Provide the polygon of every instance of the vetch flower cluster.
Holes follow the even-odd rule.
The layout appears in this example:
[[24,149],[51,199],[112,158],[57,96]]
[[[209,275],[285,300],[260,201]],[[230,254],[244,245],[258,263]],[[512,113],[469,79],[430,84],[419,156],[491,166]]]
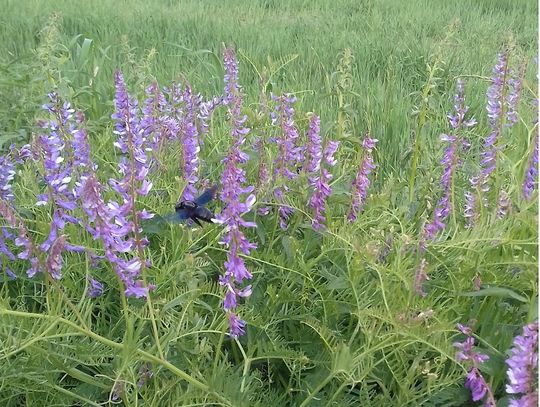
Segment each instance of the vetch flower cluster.
[[251,285],[242,287],[246,280],[250,280],[253,276],[247,269],[244,261],[240,254],[248,255],[257,246],[247,240],[241,229],[243,227],[255,227],[255,223],[246,221],[242,218],[243,214],[249,211],[255,202],[255,196],[251,194],[243,203],[241,197],[250,193],[255,189],[251,186],[245,186],[246,181],[245,170],[240,166],[248,161],[248,156],[240,150],[250,129],[243,127],[247,118],[241,114],[242,97],[238,83],[238,72],[237,61],[233,50],[229,48],[224,50],[224,59],[226,71],[225,80],[225,98],[228,108],[231,126],[231,146],[225,161],[225,166],[221,179],[222,188],[220,198],[225,206],[218,219],[226,227],[223,242],[228,249],[224,275],[220,276],[219,282],[226,290],[224,302],[224,308],[227,314],[231,336],[235,338],[244,334],[245,321],[239,318],[235,311],[237,307],[239,297],[248,297],[251,293]]
[[530,156],[528,166],[522,188],[523,197],[529,202],[532,198],[532,197],[536,184],[538,181],[538,130],[537,128],[536,133],[534,140],[533,150]]
[[425,225],[421,245],[421,250],[425,250],[425,244],[426,240],[433,240],[439,231],[444,230],[446,220],[450,213],[454,204],[452,200],[455,173],[459,163],[459,153],[470,146],[461,135],[463,130],[471,128],[477,124],[475,118],[465,119],[466,114],[470,108],[465,105],[464,92],[464,82],[459,78],[456,87],[456,93],[454,97],[454,113],[447,115],[452,130],[452,134],[444,134],[440,136],[441,141],[449,143],[445,150],[441,163],[443,167],[443,173],[440,181],[443,191],[443,195],[438,202],[435,209],[432,222]]
[[366,132],[362,145],[364,153],[358,172],[352,184],[353,188],[352,195],[352,204],[348,216],[349,223],[355,221],[359,212],[361,211],[367,196],[367,190],[370,184],[369,175],[376,167],[373,159],[372,152],[378,140],[376,139],[372,139]]
[[507,371],[508,381],[506,388],[507,393],[513,395],[520,395],[520,399],[512,398],[509,405],[513,407],[536,407],[538,404],[538,390],[537,386],[538,370],[538,320],[523,327],[523,334],[515,337],[512,348],[510,351],[511,356],[505,361],[509,367]]
[[284,195],[289,189],[287,182],[297,177],[296,168],[302,160],[302,154],[301,150],[297,145],[299,134],[294,122],[294,110],[293,105],[296,101],[296,97],[289,94],[285,94],[279,97],[272,96],[272,99],[277,103],[276,108],[271,114],[272,124],[280,127],[280,132],[275,140],[278,146],[278,153],[274,162],[273,181],[276,185],[274,189],[274,196],[279,204],[278,214],[280,222],[280,226],[284,231],[287,227],[287,221],[289,217],[293,212],[293,209],[284,204]]
[[337,163],[334,159],[334,155],[340,143],[329,140],[324,151],[324,161],[323,158],[323,149],[320,134],[320,118],[314,114],[311,118],[308,133],[308,140],[307,151],[310,158],[307,168],[310,184],[314,189],[309,201],[309,205],[314,211],[312,225],[315,230],[321,230],[326,220],[325,213],[326,200],[331,195],[331,188],[329,184],[332,176],[328,170],[322,166],[324,162],[329,166],[333,166]]
[[471,328],[458,323],[456,328],[467,337],[463,342],[457,342],[453,344],[458,350],[456,357],[457,361],[462,362],[466,362],[470,367],[466,376],[465,387],[471,391],[472,400],[476,402],[485,398],[485,406],[490,407],[496,407],[494,396],[491,388],[479,370],[480,365],[489,359],[487,355],[479,353],[473,349],[475,342]]

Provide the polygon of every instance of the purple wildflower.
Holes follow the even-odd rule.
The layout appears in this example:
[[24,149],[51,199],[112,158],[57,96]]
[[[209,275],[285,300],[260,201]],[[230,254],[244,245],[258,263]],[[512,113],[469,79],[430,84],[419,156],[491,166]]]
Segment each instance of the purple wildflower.
[[538,177],[538,128],[536,135],[534,139],[534,144],[532,154],[530,155],[529,162],[522,188],[523,197],[528,201],[532,200],[532,195],[536,185]]
[[475,342],[471,328],[461,324],[457,324],[458,329],[462,334],[466,335],[465,341],[453,343],[458,350],[456,354],[456,358],[458,362],[466,362],[471,366],[466,377],[465,386],[467,388],[471,391],[472,400],[477,401],[482,400],[485,396],[485,406],[490,407],[495,407],[496,405],[492,390],[479,370],[480,365],[489,359],[487,355],[479,353],[473,349]]
[[497,163],[497,141],[502,131],[502,124],[504,120],[504,116],[503,112],[505,103],[504,96],[505,89],[507,85],[508,63],[508,51],[505,50],[498,55],[498,61],[494,68],[490,86],[487,92],[487,103],[488,121],[491,131],[484,143],[483,150],[481,153],[481,172],[479,176],[471,179],[472,188],[478,188],[486,194],[490,189],[489,180],[490,175],[495,171]]
[[103,291],[103,284],[97,280],[94,280],[96,279],[90,277],[88,280],[89,288],[87,294],[90,298],[96,298],[102,295]]
[[104,245],[105,256],[114,266],[115,272],[125,285],[125,291],[126,295],[134,295],[138,297],[145,297],[148,293],[148,287],[142,287],[141,282],[136,280],[141,270],[142,262],[136,257],[126,260],[122,253],[127,253],[133,250],[135,244],[133,239],[130,235],[132,228],[131,223],[121,216],[117,215],[117,208],[113,203],[105,204],[102,195],[102,187],[95,176],[90,176],[84,182],[81,189],[81,204],[88,218],[86,227],[93,238],[102,240]]
[[377,139],[372,139],[367,132],[362,143],[362,146],[364,153],[358,172],[355,179],[352,184],[353,188],[353,193],[351,208],[348,217],[349,222],[353,222],[357,218],[357,214],[361,211],[367,195],[367,190],[370,184],[369,175],[376,166],[375,166],[372,155],[372,151],[378,141]]
[[[16,247],[21,247],[24,249],[16,256],[20,259],[29,260],[31,264],[31,268],[27,270],[27,274],[30,278],[42,270],[37,255],[37,251],[35,246],[30,239],[28,235],[28,232],[23,222],[18,219],[14,210],[8,203],[6,200],[0,199],[0,214],[6,221],[11,228],[18,230],[18,235],[14,240]],[[13,253],[6,247],[1,253],[8,257],[9,259],[14,260]],[[6,228],[2,228],[2,235],[5,239],[7,231]],[[12,238],[10,231],[8,236]]]
[[229,325],[230,329],[230,333],[233,338],[236,338],[245,334],[245,321],[241,320],[235,313],[231,312],[228,315]]
[[[307,167],[310,184],[314,189],[309,201],[309,205],[314,211],[312,225],[315,230],[322,230],[325,220],[325,209],[326,201],[331,192],[329,181],[333,178],[327,169],[322,167],[323,163],[323,155],[321,138],[319,134],[320,130],[320,120],[318,116],[313,115],[310,120],[310,124],[308,132],[308,145],[307,149],[310,160]],[[338,142],[328,141],[324,154],[324,160],[327,165],[332,166],[336,164],[333,156],[337,149],[339,144]]]
[[449,215],[453,207],[452,197],[455,174],[459,161],[459,152],[463,150],[468,145],[460,134],[464,129],[473,127],[478,122],[473,118],[466,120],[465,117],[469,109],[465,104],[464,91],[464,82],[459,78],[456,87],[456,93],[454,97],[454,114],[447,114],[449,122],[454,134],[442,134],[440,140],[449,143],[448,147],[445,150],[441,163],[443,167],[443,173],[440,180],[443,191],[443,195],[438,202],[435,209],[432,222],[428,223],[424,228],[423,237],[420,249],[425,250],[425,241],[434,239],[438,232],[444,229],[445,225],[444,222]]
[[506,99],[507,111],[506,110],[507,126],[509,127],[513,126],[518,121],[517,108],[519,104],[521,98],[523,81],[526,71],[526,64],[524,60],[520,65],[519,71],[517,73],[511,71],[507,82],[509,87],[508,92]]
[[11,184],[15,176],[15,165],[10,156],[6,155],[0,157],[0,198],[9,201],[13,201],[14,197]]
[[199,130],[200,134],[208,134],[208,123],[215,109],[219,106],[223,104],[223,97],[213,97],[215,98],[199,103],[199,110],[197,116],[199,124]]
[[224,309],[228,312],[230,332],[231,336],[236,337],[243,334],[244,322],[239,319],[234,312],[237,305],[237,297],[248,297],[251,293],[251,285],[241,289],[237,287],[253,277],[247,269],[240,253],[247,254],[257,246],[248,241],[240,227],[254,227],[255,223],[245,221],[241,216],[249,211],[255,202],[255,196],[250,194],[244,202],[241,201],[241,196],[252,192],[254,188],[250,186],[243,186],[246,182],[245,170],[239,166],[247,162],[248,156],[240,150],[245,141],[245,135],[249,132],[249,128],[243,127],[247,117],[241,114],[242,97],[238,83],[238,71],[236,58],[233,49],[225,49],[224,56],[226,70],[225,81],[225,95],[230,115],[232,144],[225,160],[225,166],[221,180],[222,189],[220,197],[225,206],[222,212],[218,217],[219,221],[225,225],[225,234],[222,242],[228,247],[227,259],[225,263],[225,273],[220,277],[219,282],[226,290]]
[[423,286],[425,282],[429,280],[429,276],[427,275],[426,271],[428,264],[425,258],[422,258],[419,266],[415,273],[414,280],[414,292],[421,297],[425,297],[427,294]]
[[181,134],[183,150],[183,175],[187,183],[182,196],[182,200],[192,200],[196,199],[197,189],[195,185],[198,180],[198,175],[199,161],[198,154],[200,150],[198,132],[195,120],[196,108],[195,103],[195,99],[190,86],[186,84],[183,98],[186,103],[186,110],[181,125],[182,130]]
[[507,192],[506,191],[501,189],[499,193],[498,203],[497,208],[497,218],[500,219],[506,217],[511,209],[511,203],[510,198]]
[[516,336],[513,342],[513,348],[510,350],[511,356],[506,362],[509,367],[507,372],[509,383],[506,387],[507,394],[521,394],[520,399],[511,399],[510,406],[536,407],[538,404],[538,390],[535,385],[537,377],[538,359],[538,320],[531,324],[524,326],[522,335]]
[[272,96],[272,99],[277,102],[276,110],[271,115],[273,125],[279,125],[281,130],[276,140],[278,147],[278,153],[274,163],[273,181],[276,186],[274,189],[274,196],[279,204],[278,214],[280,221],[280,226],[283,230],[287,228],[287,220],[293,212],[292,208],[284,204],[284,198],[285,194],[289,189],[287,182],[297,177],[296,167],[301,160],[301,152],[296,144],[299,136],[298,131],[294,123],[294,110],[293,105],[297,99],[293,95],[285,94],[280,97]]

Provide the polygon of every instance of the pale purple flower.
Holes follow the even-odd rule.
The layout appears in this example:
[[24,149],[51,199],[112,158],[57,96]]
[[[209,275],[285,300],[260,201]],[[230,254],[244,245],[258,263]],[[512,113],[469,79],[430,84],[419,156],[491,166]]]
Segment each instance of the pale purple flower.
[[443,195],[439,200],[435,208],[432,221],[425,225],[422,240],[420,245],[421,251],[425,250],[426,241],[435,239],[436,235],[446,227],[445,222],[453,208],[452,195],[452,190],[456,171],[459,164],[460,164],[459,153],[465,150],[468,145],[461,134],[466,129],[471,128],[477,124],[475,118],[466,119],[465,117],[469,109],[465,104],[464,89],[464,80],[458,79],[456,86],[456,93],[454,97],[454,112],[447,115],[450,126],[453,130],[453,134],[442,134],[440,138],[442,142],[447,142],[448,146],[445,149],[441,163],[443,167],[443,172],[440,181],[443,191]]
[[488,121],[491,131],[484,143],[483,150],[480,155],[481,159],[480,163],[481,171],[479,176],[470,180],[474,189],[478,187],[486,194],[490,189],[489,180],[490,176],[496,168],[497,162],[497,153],[499,148],[497,144],[498,139],[502,131],[504,119],[503,112],[505,105],[504,94],[508,78],[508,51],[505,50],[499,54],[497,63],[493,69],[493,75],[491,79],[491,84],[487,92],[487,103]]
[[230,330],[230,333],[231,337],[236,338],[245,334],[245,321],[241,320],[235,313],[231,312],[228,313],[228,318]]
[[181,125],[181,140],[183,148],[183,162],[182,164],[183,176],[187,183],[182,196],[182,200],[195,200],[197,192],[196,184],[198,180],[199,160],[199,153],[200,149],[199,142],[199,138],[195,115],[196,105],[193,93],[190,86],[186,84],[183,98],[186,104],[186,108]]
[[138,387],[141,388],[152,378],[154,374],[152,370],[152,366],[150,363],[146,362],[147,363],[143,363],[139,369],[138,376],[139,374],[139,379],[137,382]]
[[97,280],[93,278],[89,277],[88,280],[89,288],[87,294],[90,298],[96,298],[102,295],[103,291],[103,284]]
[[474,192],[466,191],[465,194],[465,199],[464,216],[466,220],[466,227],[469,228],[473,227],[478,221],[479,217],[479,213],[477,200],[477,196]]
[[[29,238],[27,230],[23,222],[18,219],[15,211],[6,200],[0,199],[0,214],[8,224],[5,226],[1,227],[2,232],[0,236],[0,254],[2,254],[12,261],[16,260],[14,253],[6,246],[7,240],[14,240],[15,246],[24,248],[22,249],[24,250],[17,254],[17,258],[30,261],[31,265],[30,269],[27,271],[27,275],[31,277],[41,270],[35,246]],[[19,232],[17,238],[8,228],[8,227]]]
[[523,197],[528,201],[532,200],[532,195],[536,186],[538,178],[538,128],[537,132],[534,138],[534,142],[532,154],[530,156],[527,170],[525,176],[522,189]]
[[323,156],[322,142],[319,134],[320,130],[320,120],[318,116],[313,115],[310,120],[310,124],[308,132],[308,142],[307,151],[310,158],[307,168],[310,184],[313,188],[313,192],[309,200],[308,204],[314,211],[312,225],[315,230],[322,230],[326,219],[325,214],[326,201],[332,192],[329,183],[332,177],[328,169],[323,167],[324,164],[331,166],[336,164],[333,155],[337,150],[339,143],[332,141],[328,141],[324,153],[324,163]]
[[217,96],[210,99],[199,104],[199,110],[197,115],[199,126],[199,134],[207,134],[209,127],[209,122],[214,111],[217,107],[223,104],[223,96]]
[[506,388],[507,394],[517,394],[521,397],[517,399],[511,399],[510,406],[531,407],[536,407],[538,404],[538,386],[537,382],[538,374],[538,320],[528,325],[524,326],[522,335],[516,336],[513,342],[513,346],[510,352],[511,356],[505,361],[509,367],[507,371],[508,381]]
[[473,401],[479,401],[485,398],[485,406],[490,407],[496,407],[496,405],[492,390],[480,371],[478,367],[490,358],[487,355],[479,353],[474,349],[475,341],[472,335],[472,328],[457,323],[458,330],[466,336],[465,341],[453,343],[458,350],[456,354],[456,358],[458,362],[466,362],[470,367],[466,376],[465,387],[471,391],[471,396]]
[[501,189],[499,192],[499,195],[497,207],[497,213],[496,215],[498,219],[502,219],[502,218],[506,217],[511,209],[511,202],[510,198],[508,194],[505,190]]
[[240,253],[247,255],[252,250],[256,248],[255,244],[248,241],[240,228],[245,227],[255,227],[256,225],[243,219],[242,215],[250,210],[255,202],[255,196],[251,194],[243,201],[242,196],[250,193],[255,189],[251,186],[245,186],[246,180],[245,170],[240,166],[248,161],[248,156],[240,149],[245,141],[245,137],[250,129],[243,126],[247,118],[241,114],[242,97],[238,83],[238,69],[234,50],[229,48],[224,50],[224,57],[226,70],[225,79],[225,92],[231,126],[231,146],[228,154],[224,161],[225,166],[221,179],[221,189],[220,199],[224,204],[224,208],[217,218],[225,227],[225,234],[222,241],[228,249],[224,275],[220,276],[219,282],[226,290],[224,302],[224,309],[228,313],[230,332],[231,336],[236,337],[243,334],[244,322],[238,318],[234,312],[238,297],[248,297],[251,293],[251,286],[239,288],[245,281],[252,278]]
[[428,276],[426,271],[428,266],[428,263],[425,258],[422,258],[420,263],[415,273],[414,280],[414,292],[421,297],[426,297],[427,293],[424,289],[424,283],[429,280],[429,276]]
[[301,150],[297,145],[299,134],[294,122],[294,110],[293,106],[297,98],[290,94],[285,94],[279,97],[271,96],[276,103],[276,107],[275,111],[271,113],[272,124],[281,128],[275,140],[278,147],[277,157],[274,162],[273,181],[275,185],[274,192],[274,196],[279,204],[278,214],[281,228],[286,230],[288,217],[293,213],[293,209],[285,204],[285,193],[290,189],[288,183],[297,176],[296,168],[302,160],[302,154]]
[[12,182],[15,176],[15,165],[13,161],[9,155],[0,156],[0,198],[9,201],[14,201],[14,196],[12,190]]
[[367,196],[367,190],[370,184],[369,176],[372,171],[376,167],[373,160],[372,152],[378,140],[370,137],[368,133],[366,133],[362,145],[364,153],[357,175],[352,184],[353,188],[352,195],[352,202],[348,217],[349,222],[355,221],[359,212],[361,211]]
[[517,123],[518,119],[517,109],[521,98],[523,81],[526,71],[526,64],[524,60],[520,65],[519,70],[517,73],[512,70],[510,71],[508,81],[507,79],[508,87],[508,94],[506,97],[506,108],[507,126],[510,127]]

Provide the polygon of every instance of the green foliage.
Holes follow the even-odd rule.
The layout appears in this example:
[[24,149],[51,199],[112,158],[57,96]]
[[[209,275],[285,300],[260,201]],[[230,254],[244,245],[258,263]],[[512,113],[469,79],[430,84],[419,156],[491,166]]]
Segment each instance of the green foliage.
[[[463,386],[464,369],[454,359],[455,323],[474,320],[480,349],[491,356],[484,369],[499,398],[504,396],[506,351],[523,324],[537,318],[537,204],[520,200],[520,190],[532,142],[534,69],[528,69],[520,122],[515,128],[501,164],[514,202],[514,213],[500,221],[486,212],[475,228],[465,229],[461,212],[468,177],[475,172],[479,146],[487,133],[485,114],[486,79],[499,49],[513,31],[516,52],[531,60],[537,40],[536,3],[528,1],[427,2],[369,1],[180,1],[86,2],[5,0],[0,21],[0,147],[31,138],[46,93],[54,89],[86,114],[94,158],[104,179],[115,171],[111,122],[114,68],[122,68],[131,91],[140,96],[153,78],[163,85],[182,76],[206,96],[221,92],[223,71],[219,56],[222,43],[236,45],[241,63],[241,81],[246,95],[245,112],[253,134],[268,136],[267,104],[270,92],[292,91],[299,99],[296,120],[302,135],[307,125],[306,112],[321,114],[323,135],[341,140],[344,146],[334,171],[333,192],[328,210],[329,229],[321,234],[312,231],[306,211],[307,188],[297,184],[287,200],[296,209],[287,232],[280,231],[274,216],[254,218],[259,227],[248,234],[260,247],[245,259],[254,275],[252,295],[239,311],[247,323],[247,334],[236,341],[228,338],[218,278],[226,255],[219,242],[221,228],[211,225],[199,230],[154,223],[144,226],[151,242],[146,254],[153,260],[147,278],[156,284],[151,313],[145,302],[130,299],[126,313],[116,277],[108,265],[97,270],[107,289],[100,299],[88,299],[86,277],[95,271],[84,256],[69,256],[60,286],[48,279],[27,279],[21,263],[12,267],[21,278],[11,282],[3,272],[0,281],[0,406],[142,405],[315,406],[464,406],[470,398]],[[413,293],[413,276],[420,260],[415,250],[422,224],[430,217],[439,195],[441,148],[436,138],[446,130],[456,76],[467,76],[467,102],[481,125],[470,134],[472,149],[455,184],[456,208],[446,232],[428,248],[428,294],[424,299]],[[361,137],[366,130],[380,141],[375,152],[377,168],[365,209],[353,225],[344,220],[350,201],[349,185],[357,169]],[[153,193],[141,205],[162,216],[172,209],[185,180],[178,178],[179,151],[173,147],[163,152],[159,176],[154,175]],[[51,213],[34,206],[37,181],[34,167],[19,172],[15,192],[20,213],[29,219],[34,236],[46,235]],[[228,140],[223,111],[217,112],[204,143],[201,171],[211,180],[218,180]],[[149,363],[154,376],[139,388],[142,368]],[[258,168],[256,158],[248,166],[248,177],[255,182]],[[276,148],[268,142],[263,152],[270,163]],[[78,244],[92,246],[90,236],[78,233]],[[482,277],[483,289],[473,291],[474,277]],[[151,319],[156,319],[160,347],[156,345]]]

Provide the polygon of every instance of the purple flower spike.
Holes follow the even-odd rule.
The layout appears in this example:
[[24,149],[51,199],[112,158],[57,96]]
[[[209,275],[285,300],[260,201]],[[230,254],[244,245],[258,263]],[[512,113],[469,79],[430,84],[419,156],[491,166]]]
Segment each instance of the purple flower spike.
[[102,295],[103,291],[103,284],[97,280],[96,280],[92,278],[88,278],[89,289],[88,290],[87,295],[91,298],[96,298]]
[[377,139],[372,139],[367,132],[362,144],[363,151],[365,152],[355,179],[352,184],[353,188],[352,195],[353,193],[351,209],[348,215],[349,222],[355,221],[359,212],[361,211],[367,196],[367,190],[370,184],[369,175],[376,167],[373,160],[372,151],[378,141]]
[[245,141],[245,136],[250,130],[243,126],[247,118],[241,114],[242,99],[241,90],[238,84],[238,69],[235,55],[233,49],[225,49],[224,56],[226,70],[225,79],[225,98],[229,111],[232,144],[225,160],[225,166],[221,179],[222,190],[219,198],[224,204],[223,212],[216,218],[226,227],[223,242],[228,248],[227,259],[224,264],[225,271],[219,280],[220,285],[226,288],[224,303],[224,309],[228,313],[230,333],[233,338],[243,335],[245,322],[239,319],[234,312],[238,302],[238,297],[248,297],[251,293],[251,286],[247,285],[244,289],[238,288],[246,281],[253,277],[246,267],[240,252],[246,255],[257,246],[248,241],[240,228],[245,227],[255,227],[254,223],[245,221],[241,216],[250,210],[255,202],[255,196],[251,194],[242,202],[242,195],[250,193],[255,189],[251,186],[245,186],[246,180],[245,170],[240,166],[247,162],[248,156],[240,150]]
[[195,120],[195,111],[196,107],[195,99],[190,86],[186,85],[183,99],[186,103],[186,111],[181,124],[181,140],[183,147],[183,175],[187,183],[182,196],[182,200],[195,200],[197,192],[196,184],[198,180],[199,159],[198,156],[200,149],[198,132]]
[[[307,151],[310,158],[307,168],[309,175],[309,180],[310,184],[314,189],[308,204],[314,211],[312,225],[315,230],[322,230],[326,221],[325,212],[326,201],[332,192],[328,182],[333,178],[327,169],[322,167],[323,163],[323,155],[321,138],[319,134],[320,128],[320,120],[318,116],[313,115],[310,120],[310,124],[308,134],[308,142]],[[332,166],[336,164],[333,155],[337,150],[339,143],[332,141],[328,141],[324,154],[325,161],[326,165]]]
[[[488,89],[487,94],[487,103],[488,121],[491,131],[484,143],[483,150],[480,155],[481,159],[480,163],[481,169],[480,175],[471,179],[472,189],[479,188],[485,195],[490,189],[489,178],[496,168],[497,164],[498,147],[497,143],[503,128],[504,117],[503,112],[505,105],[504,94],[508,79],[508,51],[505,50],[498,55],[498,61],[493,70],[493,75],[491,79],[491,85]],[[485,198],[483,204],[487,205]]]
[[[456,171],[460,163],[459,154],[467,148],[468,144],[464,139],[461,134],[463,130],[475,126],[477,122],[474,118],[466,119],[465,117],[469,109],[465,104],[464,91],[464,83],[460,78],[456,85],[456,93],[454,97],[454,113],[447,115],[449,122],[454,134],[441,134],[440,140],[449,144],[444,151],[443,157],[440,163],[443,167],[443,172],[440,181],[443,190],[443,194],[436,206],[433,216],[433,220],[424,227],[423,235],[420,247],[422,251],[425,250],[426,241],[434,240],[437,234],[445,228],[445,222],[453,208],[452,195],[452,187],[454,180]],[[468,211],[472,213],[474,206]]]
[[532,153],[529,159],[529,163],[522,189],[524,200],[530,201],[531,199],[538,180],[538,129],[534,140],[534,144]]
[[458,350],[456,354],[456,358],[458,362],[467,362],[467,364],[471,366],[466,377],[465,385],[471,392],[472,401],[479,401],[485,398],[485,406],[490,407],[496,407],[494,396],[491,388],[479,370],[480,365],[489,359],[487,355],[479,353],[474,349],[475,341],[472,335],[472,329],[469,327],[461,324],[457,324],[457,329],[467,337],[463,342],[457,342],[453,344]]
[[527,325],[523,328],[523,334],[515,337],[512,348],[510,351],[511,357],[505,361],[509,367],[507,373],[509,382],[506,387],[507,394],[519,394],[522,396],[518,399],[511,399],[510,406],[536,407],[538,403],[537,373],[538,363],[538,320],[531,324]]
[[295,97],[289,94],[285,94],[279,97],[272,96],[272,99],[277,103],[276,110],[271,113],[272,124],[281,128],[278,136],[275,140],[278,146],[278,152],[277,157],[274,162],[273,181],[276,186],[274,189],[274,196],[279,204],[278,214],[280,219],[280,227],[286,230],[288,217],[293,213],[293,209],[285,205],[285,193],[290,189],[287,185],[288,181],[297,178],[296,168],[302,160],[302,154],[301,150],[297,145],[298,131],[294,123],[294,110],[293,105],[296,101]]

